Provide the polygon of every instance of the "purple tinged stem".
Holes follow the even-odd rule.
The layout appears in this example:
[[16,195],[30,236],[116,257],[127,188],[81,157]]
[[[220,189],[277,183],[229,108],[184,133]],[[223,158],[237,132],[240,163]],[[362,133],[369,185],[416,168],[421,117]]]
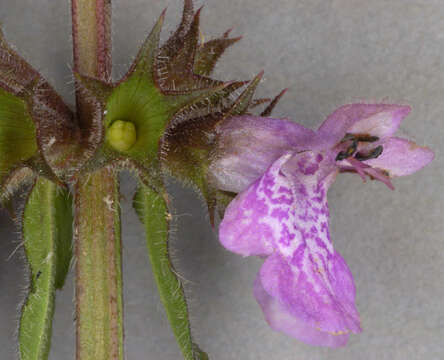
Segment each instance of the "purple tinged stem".
[[[123,360],[122,284],[121,269],[120,214],[118,203],[119,188],[116,175],[113,170],[103,169],[94,173],[80,177],[75,188],[75,196],[76,214],[75,225],[77,237],[76,242],[76,292],[77,344],[76,359],[81,360]],[[72,19],[74,66],[76,72],[105,81],[110,81],[111,72],[111,0],[72,0]],[[89,108],[84,92],[76,90],[78,119],[83,130],[89,129],[94,115]]]

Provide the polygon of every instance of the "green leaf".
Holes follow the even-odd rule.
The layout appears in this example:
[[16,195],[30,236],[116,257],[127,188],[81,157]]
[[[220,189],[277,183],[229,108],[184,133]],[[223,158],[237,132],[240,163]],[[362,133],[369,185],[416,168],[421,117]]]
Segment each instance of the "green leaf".
[[0,183],[3,187],[3,181],[12,169],[18,167],[33,157],[37,155],[38,150],[35,126],[28,112],[25,101],[16,96],[11,94],[0,88]]
[[68,192],[59,188],[53,183],[43,178],[39,178],[36,182],[25,206],[23,222],[23,233],[25,253],[29,264],[30,274],[30,291],[23,307],[20,320],[19,335],[19,348],[21,360],[44,360],[48,358],[50,345],[55,296],[55,290],[62,287],[69,269],[72,253],[72,199]]
[[155,279],[160,295],[161,300],[165,308],[169,322],[183,355],[186,360],[203,360],[208,359],[208,355],[199,349],[192,341],[188,309],[184,293],[182,284],[176,273],[170,259],[168,241],[170,214],[168,210],[166,193],[161,194],[144,185],[140,185],[134,199],[134,206],[139,217],[145,228],[146,234],[148,251]]
[[[56,193],[54,200],[54,205],[55,209],[54,214],[54,220],[57,227],[56,234],[56,251],[57,255],[56,264],[56,272],[55,283],[56,289],[61,290],[63,287],[70,268],[73,252],[73,245],[72,241],[73,237],[73,200],[71,195],[67,190],[63,190],[59,187],[55,189]],[[51,187],[55,187],[52,183]]]

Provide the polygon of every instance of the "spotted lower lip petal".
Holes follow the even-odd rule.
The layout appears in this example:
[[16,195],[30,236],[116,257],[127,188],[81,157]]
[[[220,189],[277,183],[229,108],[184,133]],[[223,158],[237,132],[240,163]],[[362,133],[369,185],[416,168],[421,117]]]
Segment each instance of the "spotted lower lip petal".
[[326,332],[320,331],[305,322],[301,319],[292,315],[290,311],[275,298],[271,297],[264,289],[259,275],[258,275],[254,284],[254,295],[262,310],[266,320],[272,329],[286,334],[311,345],[331,347],[334,348],[341,347],[346,345],[349,337],[349,333],[342,335],[333,335]]
[[351,273],[342,258],[335,251],[331,242],[328,226],[329,213],[327,203],[327,191],[336,176],[337,168],[329,153],[307,151],[298,153],[286,153],[271,165],[263,176],[238,195],[228,208],[220,226],[220,241],[225,248],[245,256],[258,255],[266,258],[255,285],[255,294],[267,320],[272,328],[285,333],[309,344],[332,347],[345,346],[350,332],[360,332],[359,315],[355,305],[355,289]]

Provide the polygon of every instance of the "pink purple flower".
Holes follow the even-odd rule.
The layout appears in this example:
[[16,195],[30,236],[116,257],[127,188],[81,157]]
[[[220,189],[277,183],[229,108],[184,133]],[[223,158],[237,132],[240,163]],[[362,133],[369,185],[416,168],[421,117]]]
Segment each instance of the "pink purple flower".
[[244,116],[230,119],[222,124],[219,130],[218,156],[210,167],[211,176],[220,189],[239,193],[227,208],[220,226],[220,241],[227,250],[246,256],[254,255],[266,258],[254,285],[254,294],[271,327],[310,344],[334,347],[345,345],[351,332],[361,332],[359,315],[355,303],[355,287],[351,273],[342,257],[333,248],[328,228],[329,212],[327,202],[327,191],[339,172],[351,172],[382,181],[392,189],[391,177],[412,174],[433,160],[433,152],[410,141],[393,136],[403,118],[409,113],[410,108],[405,106],[377,104],[354,104],[341,107],[326,119],[317,131],[312,131],[288,120]]

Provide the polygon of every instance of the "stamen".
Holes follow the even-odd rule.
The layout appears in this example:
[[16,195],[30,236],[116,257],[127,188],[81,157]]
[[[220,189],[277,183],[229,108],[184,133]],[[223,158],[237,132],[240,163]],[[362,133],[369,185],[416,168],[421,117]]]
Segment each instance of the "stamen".
[[346,142],[350,140],[355,140],[355,135],[350,133],[346,133],[346,134],[343,139],[342,139],[340,143],[342,143]]
[[337,155],[336,159],[335,159],[336,161],[340,161],[345,159],[350,156],[344,151],[343,152],[339,152]]
[[350,156],[354,154],[356,151],[358,146],[358,142],[355,140],[349,147],[346,151]]
[[357,149],[358,143],[355,139],[352,144],[344,151],[339,152],[336,158],[336,161],[340,161],[350,157],[355,153]]
[[379,140],[379,137],[370,135],[368,134],[358,134],[346,133],[346,134],[340,143],[342,143],[346,142],[350,140],[356,140],[362,142],[375,142]]
[[356,135],[355,136],[356,140],[360,141],[361,142],[375,142],[379,140],[379,137],[375,136],[373,136],[366,134],[358,134]]
[[367,165],[362,163],[355,159],[355,158],[352,157],[348,159],[348,161],[359,175],[362,178],[363,182],[366,182],[365,169],[369,166]]
[[380,181],[384,183],[389,189],[394,190],[394,186],[391,182],[389,175],[386,171],[379,169],[370,168],[366,168],[365,171],[371,178],[372,180],[375,179]]
[[360,161],[363,161],[377,158],[382,154],[383,150],[383,146],[381,145],[379,146],[378,146],[374,149],[368,154],[363,154],[358,152],[355,156],[356,159]]

